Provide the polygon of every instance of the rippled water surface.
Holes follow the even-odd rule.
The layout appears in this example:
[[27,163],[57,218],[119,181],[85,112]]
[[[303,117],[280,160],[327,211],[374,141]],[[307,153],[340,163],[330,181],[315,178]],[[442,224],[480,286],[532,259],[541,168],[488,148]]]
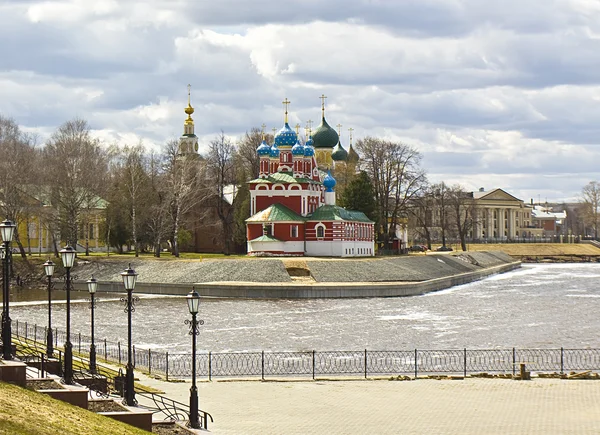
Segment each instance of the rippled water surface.
[[[248,350],[353,350],[357,349],[386,350],[421,348],[558,347],[600,347],[600,264],[544,264],[540,265],[524,265],[522,269],[469,284],[422,296],[399,298],[298,300],[242,300],[202,299],[200,317],[204,321],[199,338],[199,351]],[[133,341],[136,346],[177,351],[190,351],[190,338],[184,320],[189,317],[185,297],[157,297],[141,295],[133,316]],[[96,313],[96,338],[126,342],[127,316],[119,299],[121,295],[100,293]],[[14,291],[11,304],[12,321],[36,323],[43,327],[47,322],[47,304],[43,301],[26,301],[46,297],[43,292]],[[89,334],[89,308],[85,300],[87,294],[76,292],[72,295],[72,331]],[[65,303],[58,301],[53,307],[53,327],[65,328]],[[65,298],[62,292],[56,292],[55,299]]]

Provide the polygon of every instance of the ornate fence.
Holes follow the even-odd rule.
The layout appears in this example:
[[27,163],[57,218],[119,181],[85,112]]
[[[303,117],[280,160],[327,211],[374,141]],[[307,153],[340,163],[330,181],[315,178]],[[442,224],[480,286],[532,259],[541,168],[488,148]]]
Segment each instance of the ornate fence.
[[[414,376],[434,374],[457,374],[466,375],[484,372],[493,373],[516,373],[520,364],[526,364],[527,370],[535,372],[564,372],[590,370],[600,370],[600,349],[513,349],[473,349],[377,351],[373,350],[345,351],[253,352],[213,352],[197,354],[196,367],[198,376],[210,379],[214,377],[293,377],[358,376],[406,375]],[[192,354],[162,352],[137,348],[133,346],[133,360],[136,368],[168,377],[184,378],[192,375]],[[124,365],[127,359],[127,348],[119,342],[111,342],[105,339],[96,342],[97,358]],[[46,341],[46,327],[14,321],[13,333],[17,336],[42,343]],[[90,337],[80,334],[72,334],[73,351],[84,357],[89,353]],[[56,348],[65,341],[64,331],[56,330],[54,334]]]

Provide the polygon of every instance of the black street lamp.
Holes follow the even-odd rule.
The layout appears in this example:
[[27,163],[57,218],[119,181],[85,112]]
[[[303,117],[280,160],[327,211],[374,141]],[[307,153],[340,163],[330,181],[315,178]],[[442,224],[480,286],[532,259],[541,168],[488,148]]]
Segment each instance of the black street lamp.
[[16,225],[11,221],[7,219],[0,224],[0,230],[3,243],[3,301],[2,326],[3,358],[6,360],[12,360],[12,340],[11,321],[9,311],[10,287],[10,270],[11,254],[10,245]]
[[198,325],[202,325],[204,320],[197,320],[197,315],[199,310],[200,296],[194,288],[186,297],[189,311],[192,315],[192,320],[185,320],[186,324],[190,325],[190,330],[189,334],[192,335],[192,385],[190,389],[190,405],[189,423],[190,427],[197,429],[202,428],[199,421],[198,402],[198,393],[196,385],[196,338],[199,333]]
[[73,266],[76,255],[76,251],[68,244],[60,253],[63,265],[66,271],[66,297],[67,295],[66,304],[66,341],[64,347],[64,372],[63,370],[64,382],[67,384],[73,384],[73,375],[72,344],[70,340],[70,303],[71,281],[70,270]]
[[52,296],[51,296],[53,284],[52,283],[52,277],[54,272],[55,264],[49,259],[43,264],[45,272],[48,279],[47,292],[48,290],[48,320],[47,335],[46,339],[47,349],[46,351],[48,359],[53,357],[53,336],[52,327],[51,304]]
[[121,273],[124,285],[127,292],[127,298],[121,298],[121,301],[126,303],[125,310],[128,314],[128,360],[126,368],[125,391],[125,404],[128,406],[135,406],[137,402],[135,398],[134,383],[134,366],[132,362],[132,314],[135,310],[135,304],[138,299],[131,296],[135,287],[137,274],[131,267],[130,263],[128,269]]
[[90,296],[91,322],[91,342],[89,355],[89,371],[94,374],[96,373],[96,350],[94,340],[94,310],[96,302],[95,299],[95,295],[97,288],[97,281],[92,275],[91,279],[87,281],[88,289]]

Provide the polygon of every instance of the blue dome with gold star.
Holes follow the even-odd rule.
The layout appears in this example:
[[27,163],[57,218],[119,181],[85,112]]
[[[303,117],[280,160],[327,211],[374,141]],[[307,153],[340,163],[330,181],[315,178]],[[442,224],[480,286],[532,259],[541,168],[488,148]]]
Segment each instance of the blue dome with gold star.
[[275,136],[275,144],[278,146],[288,146],[292,147],[298,141],[298,137],[295,131],[289,127],[289,125],[286,121],[283,128],[279,130],[279,131]]
[[257,154],[260,156],[267,156],[270,154],[271,148],[266,142],[264,139],[257,149]]
[[299,156],[303,156],[304,154],[304,146],[297,140],[295,145],[293,146],[291,151],[292,153],[292,155]]
[[276,143],[274,143],[270,148],[270,157],[273,158],[279,158],[280,152],[279,148],[278,148]]
[[315,152],[315,150],[313,146],[313,142],[312,137],[311,135],[306,143],[305,142],[304,149],[304,156],[306,157],[310,157],[314,156]]

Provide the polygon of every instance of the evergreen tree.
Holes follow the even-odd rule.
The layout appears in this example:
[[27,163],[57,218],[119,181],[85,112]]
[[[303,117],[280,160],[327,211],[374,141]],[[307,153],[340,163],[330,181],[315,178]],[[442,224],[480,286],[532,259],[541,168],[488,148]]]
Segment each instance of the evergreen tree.
[[369,176],[365,171],[361,171],[353,180],[348,183],[340,199],[341,204],[345,209],[360,211],[372,220],[375,220],[377,215],[376,211],[377,207],[374,195],[373,185]]

